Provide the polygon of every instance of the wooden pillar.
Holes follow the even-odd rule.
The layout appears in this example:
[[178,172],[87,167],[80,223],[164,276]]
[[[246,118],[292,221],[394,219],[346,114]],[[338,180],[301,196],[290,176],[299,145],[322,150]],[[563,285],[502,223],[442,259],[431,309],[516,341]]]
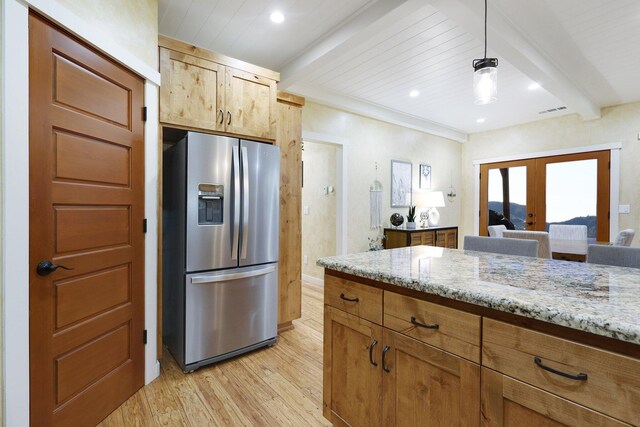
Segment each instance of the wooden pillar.
[[281,149],[280,223],[279,236],[280,240],[279,269],[278,328],[282,329],[291,326],[291,321],[301,317],[301,211],[302,185],[301,178],[302,136],[301,124],[302,110],[305,102],[304,98],[279,91],[277,99],[277,128],[276,143]]

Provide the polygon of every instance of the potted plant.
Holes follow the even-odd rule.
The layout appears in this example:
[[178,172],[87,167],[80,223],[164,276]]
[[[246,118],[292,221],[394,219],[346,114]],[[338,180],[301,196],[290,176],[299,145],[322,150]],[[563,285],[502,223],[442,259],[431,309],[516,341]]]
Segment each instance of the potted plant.
[[416,208],[415,206],[411,206],[410,205],[409,210],[407,217],[407,221],[406,228],[409,229],[414,229],[416,228],[416,224],[415,220],[416,216],[415,215]]

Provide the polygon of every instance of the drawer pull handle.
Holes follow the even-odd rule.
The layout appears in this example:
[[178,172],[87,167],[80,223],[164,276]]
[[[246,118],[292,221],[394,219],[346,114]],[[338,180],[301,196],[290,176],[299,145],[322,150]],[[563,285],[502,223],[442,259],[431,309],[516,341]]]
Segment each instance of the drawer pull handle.
[[415,316],[412,316],[411,319],[411,323],[415,325],[423,328],[432,329],[439,329],[439,324],[437,323],[431,324],[431,325],[419,322],[420,321],[417,321]]
[[374,347],[378,344],[378,341],[375,339],[374,338],[371,344],[370,343],[369,352],[369,356],[370,362],[373,366],[377,367],[379,365],[373,359],[373,351]]
[[390,346],[386,345],[388,346],[385,346],[382,352],[382,366],[384,371],[389,373],[390,371],[391,373],[390,369],[387,368],[385,362],[386,353],[390,350]]
[[585,381],[588,379],[588,375],[584,373],[580,373],[576,375],[566,373],[544,365],[540,357],[534,356],[534,361],[537,366],[547,371],[566,378],[573,379],[571,380]]
[[340,295],[340,298],[346,301],[353,302],[359,302],[359,298],[358,297],[352,298],[345,296],[344,292],[343,294],[342,292]]

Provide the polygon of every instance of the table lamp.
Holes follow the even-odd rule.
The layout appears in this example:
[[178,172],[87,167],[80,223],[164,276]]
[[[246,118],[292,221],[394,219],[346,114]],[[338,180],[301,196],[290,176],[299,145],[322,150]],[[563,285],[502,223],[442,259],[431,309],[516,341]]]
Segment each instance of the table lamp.
[[445,206],[443,193],[440,191],[433,191],[425,194],[425,199],[424,206],[428,207],[428,226],[433,227],[438,226],[440,217],[440,215],[437,209],[439,207],[443,207]]

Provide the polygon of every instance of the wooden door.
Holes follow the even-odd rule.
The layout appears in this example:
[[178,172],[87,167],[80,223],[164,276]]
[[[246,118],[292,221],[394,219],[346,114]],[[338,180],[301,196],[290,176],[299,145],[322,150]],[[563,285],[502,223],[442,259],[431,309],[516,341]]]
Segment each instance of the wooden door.
[[[480,194],[479,235],[488,236],[488,227],[491,223],[490,218],[495,212],[513,223],[516,229],[535,230],[536,219],[535,192],[536,187],[535,180],[535,159],[513,161],[480,165]],[[493,206],[496,201],[503,202],[497,206]],[[498,186],[503,189],[494,194]]]
[[[527,159],[481,165],[479,227],[480,235],[488,235],[487,226],[491,224],[489,210],[505,210],[505,215],[514,225],[518,229],[545,231],[550,223],[571,224],[583,224],[588,226],[588,238],[602,242],[609,242],[610,174],[610,150],[598,151]],[[502,193],[496,190],[500,187],[502,182]],[[575,200],[570,199],[575,194]]]
[[323,415],[335,425],[349,425],[353,427],[361,427],[379,426],[381,422],[382,392],[382,382],[380,356],[382,341],[381,327],[368,321],[329,306],[325,305],[324,330]]
[[383,380],[384,399],[383,404],[384,426],[480,426],[480,366],[471,362],[384,328],[384,345],[390,347],[385,358]]
[[160,122],[193,128],[198,128],[206,130],[225,130],[226,114],[224,109],[225,77],[225,67],[213,62],[160,47],[160,68],[162,83],[160,90]]
[[[31,424],[37,426],[66,426],[95,425],[144,384],[144,251],[143,218],[144,212],[143,81],[139,78],[51,25],[39,16],[31,14],[29,19],[30,39],[30,284],[30,394]],[[35,269],[45,259],[70,269],[41,269],[42,277]]]
[[552,222],[555,218],[548,218],[548,195],[553,198],[555,190],[563,187],[563,183],[548,177],[548,169],[550,165],[559,166],[563,164],[569,165],[575,162],[591,161],[595,163],[595,176],[580,176],[582,180],[591,179],[595,182],[596,200],[596,207],[595,211],[596,223],[595,239],[600,242],[609,242],[610,178],[610,150],[546,157],[536,159],[536,230],[545,231],[547,222]]
[[262,138],[275,139],[276,133],[276,81],[233,68],[227,67],[226,76],[227,89],[225,103],[227,114],[225,118],[225,131],[234,134],[252,136]]
[[572,402],[514,379],[487,368],[482,368],[482,425],[488,427],[512,426],[517,427],[560,427],[567,426],[571,427],[592,426],[631,426],[619,421]]

